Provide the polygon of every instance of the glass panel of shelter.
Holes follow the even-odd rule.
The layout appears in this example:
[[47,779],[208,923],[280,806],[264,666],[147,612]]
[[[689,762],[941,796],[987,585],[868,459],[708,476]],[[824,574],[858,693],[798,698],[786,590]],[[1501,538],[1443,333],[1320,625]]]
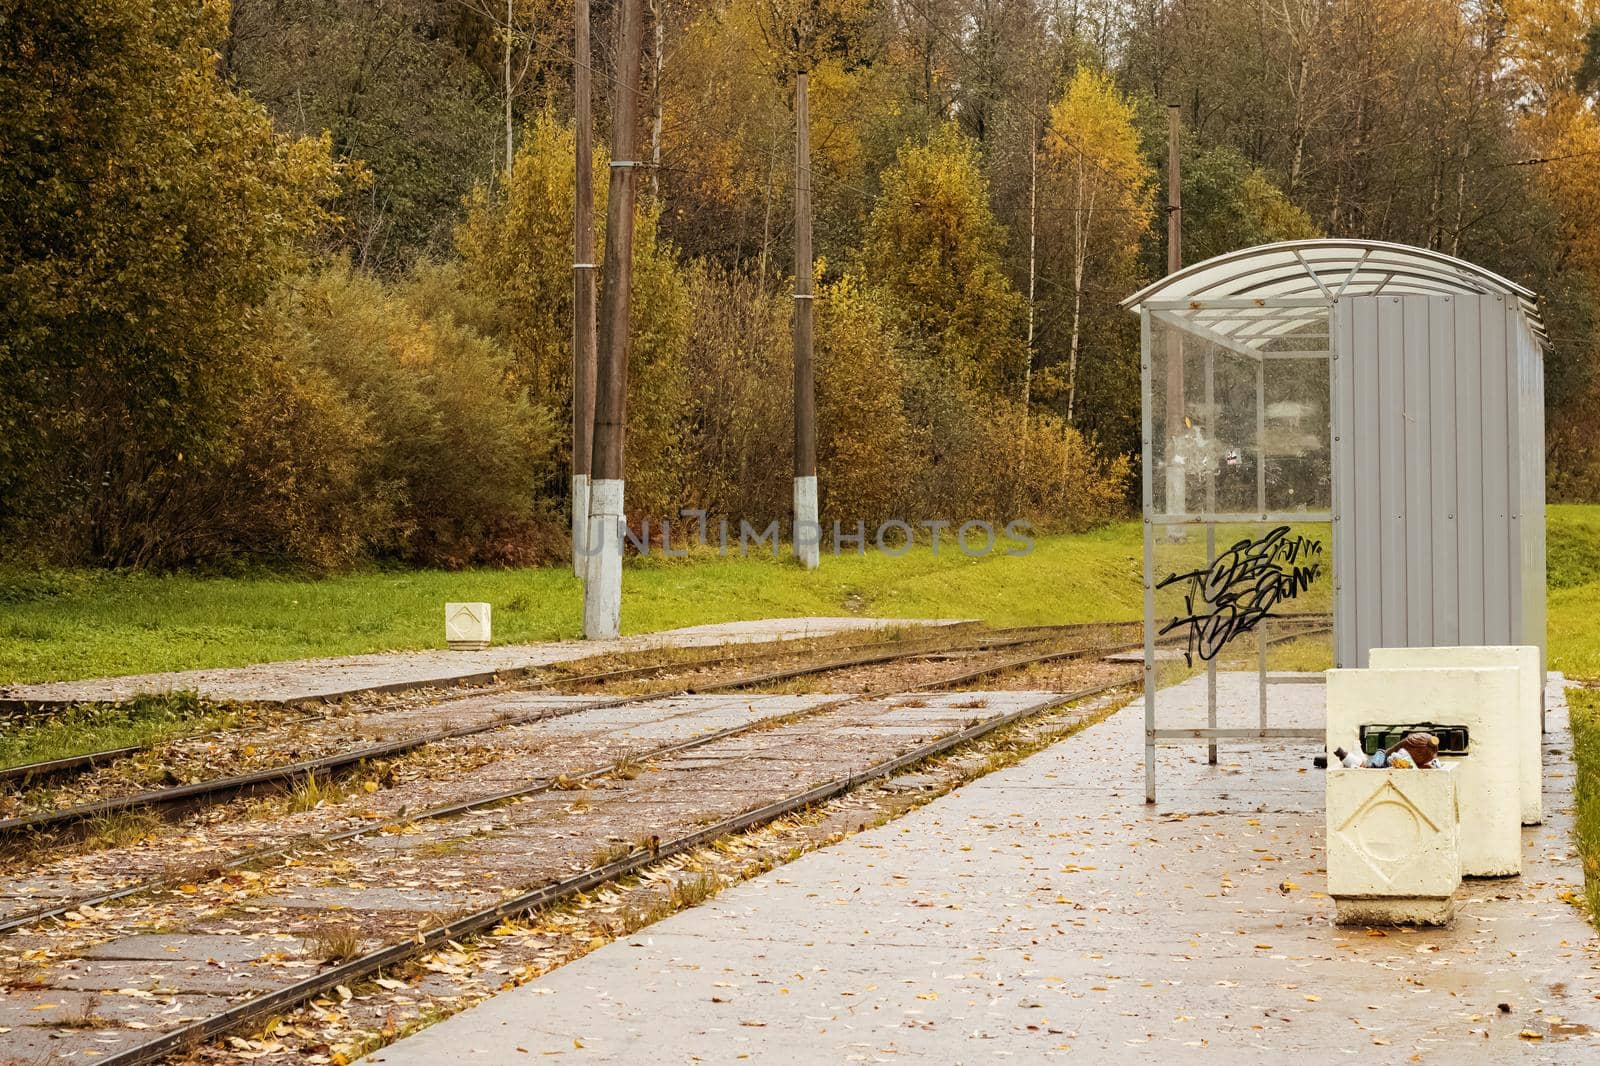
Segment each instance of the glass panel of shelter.
[[1154,740],[1206,740],[1214,763],[1218,738],[1312,734],[1305,714],[1268,714],[1305,708],[1305,694],[1274,686],[1321,680],[1321,671],[1332,665],[1331,418],[1329,317],[1325,309],[1297,308],[1274,315],[1269,307],[1258,313],[1148,310],[1145,407],[1149,420],[1146,477],[1150,480],[1145,545],[1152,588],[1147,596],[1147,653],[1155,659],[1147,674],[1147,756]]

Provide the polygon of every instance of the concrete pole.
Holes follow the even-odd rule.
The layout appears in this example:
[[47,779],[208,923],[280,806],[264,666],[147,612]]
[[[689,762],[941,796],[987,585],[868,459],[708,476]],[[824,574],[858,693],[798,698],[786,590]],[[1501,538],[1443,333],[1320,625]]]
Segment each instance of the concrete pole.
[[606,281],[601,311],[590,507],[589,549],[595,553],[584,598],[584,629],[587,639],[614,639],[620,632],[624,496],[624,453],[630,325],[631,277],[636,185],[636,129],[643,48],[641,0],[622,0],[620,43],[615,62],[612,145],[604,268]]
[[793,407],[795,431],[793,501],[793,538],[795,554],[805,569],[815,569],[819,563],[821,533],[818,515],[813,349],[812,230],[808,100],[808,72],[797,70],[795,81],[796,154],[795,188],[794,387]]
[[[1175,328],[1166,323],[1164,331],[1166,338],[1166,475],[1167,487],[1165,513],[1174,514],[1187,512],[1185,468],[1175,462],[1178,438],[1184,433],[1184,369],[1181,337]],[[1181,125],[1180,104],[1168,104],[1169,125],[1167,235],[1168,267],[1169,275],[1182,267],[1181,183],[1179,151]],[[1180,526],[1167,526],[1168,541],[1184,541],[1184,529]]]
[[592,459],[596,377],[596,303],[592,163],[592,92],[589,0],[575,0],[574,63],[575,156],[575,199],[572,451],[571,463],[573,567],[579,578],[588,576],[589,477]]

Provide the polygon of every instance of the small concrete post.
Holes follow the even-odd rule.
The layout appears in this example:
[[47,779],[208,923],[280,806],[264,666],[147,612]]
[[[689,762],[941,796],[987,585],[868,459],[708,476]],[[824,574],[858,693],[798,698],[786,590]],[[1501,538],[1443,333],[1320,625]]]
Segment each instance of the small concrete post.
[[482,650],[489,645],[491,638],[491,604],[484,602],[459,602],[445,604],[445,627],[447,644],[451,650]]

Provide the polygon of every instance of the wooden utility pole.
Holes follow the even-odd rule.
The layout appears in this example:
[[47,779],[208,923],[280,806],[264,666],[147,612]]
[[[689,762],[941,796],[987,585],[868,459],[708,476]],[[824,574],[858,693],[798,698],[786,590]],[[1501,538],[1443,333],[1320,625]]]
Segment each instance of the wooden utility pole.
[[1168,273],[1177,271],[1182,266],[1181,241],[1182,228],[1181,217],[1181,202],[1180,147],[1181,122],[1180,105],[1171,102],[1168,106],[1169,124],[1168,177]]
[[808,72],[803,67],[796,72],[794,92],[796,129],[794,299],[794,427],[793,538],[795,554],[806,570],[819,566],[821,532],[818,517],[818,489],[816,473],[815,414],[813,355],[813,275],[811,189],[808,101]]
[[1028,265],[1028,292],[1026,352],[1026,362],[1022,396],[1023,415],[1026,421],[1031,403],[1031,379],[1034,354],[1036,311],[1037,249],[1037,193],[1039,134],[1038,124],[1033,122],[1030,126],[1030,179]]
[[572,531],[574,571],[582,578],[588,574],[589,483],[592,458],[596,376],[596,306],[592,148],[592,92],[589,0],[575,0],[574,63],[575,183],[574,286],[572,436]]
[[[1178,438],[1184,433],[1184,369],[1181,337],[1175,328],[1166,323],[1164,330],[1166,338],[1166,387],[1165,420],[1167,440],[1166,514],[1180,514],[1186,511],[1185,465],[1174,461],[1177,457]],[[1168,274],[1178,271],[1182,264],[1181,244],[1182,236],[1180,156],[1179,151],[1181,124],[1180,105],[1173,102],[1168,105],[1169,125],[1167,233]],[[1168,526],[1168,540],[1183,541],[1184,532],[1181,526]]]
[[624,519],[624,450],[630,329],[631,275],[636,186],[636,129],[643,53],[642,0],[621,0],[619,45],[615,61],[612,144],[604,267],[606,283],[601,306],[590,510],[589,546],[595,557],[585,588],[584,634],[591,639],[615,638],[620,632],[622,545],[620,526]]
[[506,11],[504,31],[503,69],[505,105],[504,110],[506,169],[508,179],[514,162],[513,86],[512,66],[514,37],[514,0],[506,0]]
[[651,0],[650,8],[653,25],[653,75],[652,79],[653,107],[651,142],[650,192],[653,197],[659,196],[659,170],[661,159],[663,128],[663,93],[662,80],[664,57],[664,16],[665,0]]

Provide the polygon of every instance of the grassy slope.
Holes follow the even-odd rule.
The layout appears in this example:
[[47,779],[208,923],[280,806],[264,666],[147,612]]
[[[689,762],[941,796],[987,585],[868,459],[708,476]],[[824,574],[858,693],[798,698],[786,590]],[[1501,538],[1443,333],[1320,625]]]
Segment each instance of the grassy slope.
[[[322,655],[437,647],[442,641],[442,606],[448,599],[492,602],[497,644],[575,637],[581,629],[581,587],[564,568],[504,571],[363,573],[318,580],[90,574],[0,577],[0,684],[230,665]],[[625,571],[624,629],[633,633],[712,622],[784,616],[866,614],[926,617],[978,617],[1001,624],[1134,618],[1139,612],[1139,525],[1125,523],[1091,534],[1041,539],[1031,556],[970,558],[951,548],[935,556],[923,545],[900,559],[880,555],[825,557],[821,570],[808,575],[787,561],[768,558],[649,561]]]
[[[441,638],[443,602],[483,599],[495,605],[495,639],[502,644],[577,636],[581,619],[580,585],[564,568],[533,570],[448,572],[370,572],[317,580],[264,577],[237,579],[79,573],[0,576],[0,684],[227,665],[358,652],[438,647]],[[702,623],[778,616],[864,614],[922,617],[974,617],[1000,625],[1135,618],[1141,610],[1139,524],[1128,521],[1090,534],[1041,538],[1031,556],[971,559],[952,549],[934,556],[924,544],[900,559],[880,555],[825,557],[820,571],[808,575],[786,561],[767,558],[667,561],[656,558],[626,570],[624,628],[634,633]],[[1551,666],[1576,676],[1600,678],[1600,506],[1552,506],[1549,531]]]
[[1581,678],[1600,678],[1600,590],[1600,505],[1560,505],[1549,507],[1547,564],[1549,573],[1548,628],[1551,667]]
[[1573,738],[1573,756],[1577,769],[1574,787],[1575,840],[1585,874],[1586,897],[1591,917],[1600,927],[1600,690],[1574,689],[1568,694]]

